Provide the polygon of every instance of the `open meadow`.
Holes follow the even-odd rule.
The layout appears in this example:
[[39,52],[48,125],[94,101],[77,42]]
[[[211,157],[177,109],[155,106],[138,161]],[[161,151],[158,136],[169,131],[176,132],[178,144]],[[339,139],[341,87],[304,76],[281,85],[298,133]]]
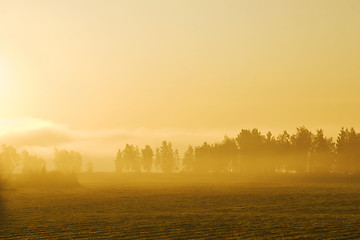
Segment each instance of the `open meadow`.
[[319,181],[305,182],[300,180],[249,182],[244,182],[226,179],[215,181],[200,178],[192,183],[173,179],[167,182],[157,179],[151,182],[144,179],[136,181],[125,180],[112,174],[103,174],[102,180],[91,180],[88,176],[80,176],[81,186],[70,188],[42,188],[38,189],[15,187],[6,189],[1,192],[0,213],[1,213],[0,238],[9,239],[72,239],[76,238],[151,239],[347,239],[360,239],[360,181]]

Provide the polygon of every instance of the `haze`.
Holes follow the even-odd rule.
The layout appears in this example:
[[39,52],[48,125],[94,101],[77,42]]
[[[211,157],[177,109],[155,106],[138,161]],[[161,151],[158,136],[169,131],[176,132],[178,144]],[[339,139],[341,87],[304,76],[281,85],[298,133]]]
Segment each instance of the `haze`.
[[296,127],[304,125],[311,129],[324,128],[329,135],[336,136],[341,126],[360,128],[359,118],[360,94],[360,1],[354,1],[137,1],[38,1],[0,0],[0,142],[26,148],[41,155],[52,157],[54,147],[66,147],[81,151],[85,158],[96,158],[95,169],[113,171],[113,162],[117,149],[127,143],[159,145],[163,139],[171,140],[180,151],[188,144],[199,144],[203,141],[218,141],[226,134],[233,136],[241,129],[256,127],[262,130],[270,130],[277,133],[285,129],[296,131]]

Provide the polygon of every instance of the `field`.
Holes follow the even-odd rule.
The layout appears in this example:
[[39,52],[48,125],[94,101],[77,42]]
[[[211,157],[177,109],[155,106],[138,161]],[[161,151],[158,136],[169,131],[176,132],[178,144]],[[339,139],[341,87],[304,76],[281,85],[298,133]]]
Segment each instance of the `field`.
[[304,182],[294,181],[272,182],[268,181],[258,182],[216,181],[199,181],[195,183],[169,182],[165,184],[157,182],[150,182],[112,181],[90,181],[85,176],[81,187],[58,189],[9,188],[1,192],[0,207],[0,238],[9,239],[49,239],[53,238],[70,239],[75,238],[156,239],[323,239],[360,239],[360,184],[356,182],[349,183],[341,182]]

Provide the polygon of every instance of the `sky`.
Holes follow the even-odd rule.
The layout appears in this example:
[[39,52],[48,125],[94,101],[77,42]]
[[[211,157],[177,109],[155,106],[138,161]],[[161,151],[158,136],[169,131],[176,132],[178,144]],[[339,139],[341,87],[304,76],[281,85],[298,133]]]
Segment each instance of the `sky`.
[[294,132],[296,128],[303,125],[312,130],[323,128],[327,134],[334,137],[342,126],[360,128],[360,9],[360,1],[354,0],[339,1],[329,0],[306,1],[294,0],[250,1],[174,0],[125,0],[121,1],[109,0],[41,0],[0,0],[0,142],[27,149],[51,159],[54,147],[80,150],[85,159],[94,159],[95,170],[111,171],[117,148],[122,148],[127,142],[142,145],[147,143],[155,147],[164,139],[172,141],[174,146],[182,150],[189,144],[220,141],[224,135],[234,136],[243,128],[258,128],[264,132],[269,130],[278,133],[285,129]]

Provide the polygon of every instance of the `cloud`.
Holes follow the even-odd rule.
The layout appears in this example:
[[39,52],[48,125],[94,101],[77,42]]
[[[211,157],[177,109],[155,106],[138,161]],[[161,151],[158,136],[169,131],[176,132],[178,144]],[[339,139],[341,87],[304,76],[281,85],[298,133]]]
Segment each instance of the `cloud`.
[[74,140],[69,133],[49,128],[42,128],[40,129],[33,130],[22,132],[16,132],[12,134],[8,134],[4,135],[0,138],[2,142],[7,143],[5,144],[13,145],[21,147],[31,146],[46,147],[56,147],[65,143],[68,143]]
[[53,122],[40,119],[32,118],[15,118],[11,119],[7,118],[8,119],[0,119],[0,142],[6,144],[13,145],[19,147],[32,146],[45,147],[56,146],[72,141],[73,139],[68,129],[65,125],[57,124],[53,123]]
[[68,147],[75,146],[90,147],[99,146],[94,149],[87,149],[87,151],[92,152],[95,150],[100,150],[99,147],[105,148],[115,146],[120,147],[126,143],[135,144],[142,146],[148,144],[154,147],[161,144],[163,140],[173,141],[175,147],[177,142],[179,145],[198,144],[204,141],[212,142],[221,140],[225,133],[230,134],[234,133],[233,131],[217,130],[197,130],[175,129],[168,128],[166,129],[147,129],[143,128],[135,129],[123,129],[119,128],[90,130],[84,129],[71,129],[65,125],[52,122],[47,120],[31,118],[17,118],[13,119],[0,119],[0,142],[20,147]]

